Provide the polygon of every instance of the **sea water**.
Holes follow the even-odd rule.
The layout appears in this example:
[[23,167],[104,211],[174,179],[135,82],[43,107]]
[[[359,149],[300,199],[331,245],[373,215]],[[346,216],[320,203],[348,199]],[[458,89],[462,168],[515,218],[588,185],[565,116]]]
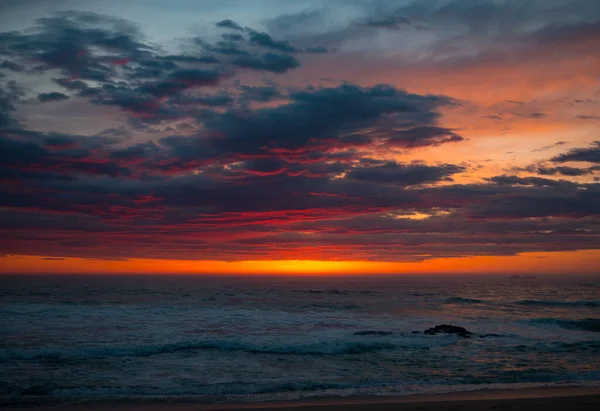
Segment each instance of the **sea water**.
[[[184,399],[208,403],[290,400],[318,396],[391,395],[450,392],[492,388],[513,388],[554,385],[600,385],[600,282],[594,279],[482,277],[405,277],[275,277],[81,276],[0,276],[0,404],[14,404],[24,402],[55,403],[85,400],[161,400]],[[439,324],[463,326],[474,334],[469,338],[446,334],[426,335],[422,331]]]

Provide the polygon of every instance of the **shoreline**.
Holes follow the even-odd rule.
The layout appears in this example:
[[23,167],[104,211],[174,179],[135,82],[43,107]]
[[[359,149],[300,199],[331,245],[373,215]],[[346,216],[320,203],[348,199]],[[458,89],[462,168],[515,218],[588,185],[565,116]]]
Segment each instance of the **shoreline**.
[[182,411],[232,411],[255,410],[281,411],[285,410],[304,411],[345,410],[364,411],[374,410],[389,411],[429,410],[433,411],[444,410],[465,411],[500,408],[505,409],[549,410],[576,409],[598,409],[600,405],[600,387],[574,387],[558,387],[490,390],[486,389],[443,394],[419,394],[396,396],[391,395],[383,396],[318,397],[287,401],[271,401],[251,403],[205,404],[184,399],[179,400],[89,401],[84,400],[58,404],[22,404],[3,408],[7,410],[61,410],[68,411],[81,410],[104,411],[131,411],[135,410],[150,411],[165,411],[169,410]]

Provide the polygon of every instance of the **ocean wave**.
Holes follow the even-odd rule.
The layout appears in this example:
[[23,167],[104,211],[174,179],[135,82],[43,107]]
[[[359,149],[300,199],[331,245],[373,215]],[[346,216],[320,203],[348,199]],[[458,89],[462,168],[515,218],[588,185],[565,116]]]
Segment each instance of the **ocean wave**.
[[596,352],[600,351],[600,341],[596,340],[589,341],[567,342],[555,343],[554,345],[558,350],[571,352],[572,351],[589,351]]
[[313,309],[338,310],[354,310],[362,308],[358,305],[354,304],[309,304],[311,305],[306,305],[301,308],[309,309]]
[[311,289],[309,290],[293,290],[293,292],[301,293],[306,294],[321,294],[340,295],[348,295],[349,293],[350,292],[336,289],[318,290]]
[[217,340],[195,341],[151,345],[129,346],[113,346],[72,349],[12,350],[0,350],[0,363],[12,360],[66,361],[85,359],[94,359],[114,357],[142,357],[198,350],[241,351],[254,354],[294,354],[327,355],[359,354],[382,350],[391,350],[399,348],[429,348],[419,344],[404,344],[388,340],[355,340],[338,340],[324,341],[301,344],[255,344],[231,340]]
[[300,290],[291,290],[295,293],[308,294],[316,294],[339,295],[374,295],[379,293],[378,291],[370,290],[350,290],[328,289],[318,289]]
[[555,353],[564,353],[587,352],[596,353],[600,351],[600,340],[588,340],[586,341],[562,342],[541,342],[530,345],[518,345],[513,348],[520,352],[528,352],[530,351],[540,353],[540,352]]
[[459,297],[451,297],[445,300],[446,305],[447,304],[480,304],[484,303],[484,301],[476,299],[472,299]]
[[600,307],[600,300],[588,300],[568,301],[546,300],[521,300],[516,302],[518,305],[535,306],[562,307]]
[[589,318],[574,320],[563,319],[549,318],[539,318],[531,321],[532,323],[543,324],[550,324],[559,326],[566,329],[595,332],[600,332],[600,319],[593,318]]
[[358,331],[353,333],[353,335],[360,336],[388,336],[393,334],[394,333],[388,331],[372,330],[368,330],[364,331]]

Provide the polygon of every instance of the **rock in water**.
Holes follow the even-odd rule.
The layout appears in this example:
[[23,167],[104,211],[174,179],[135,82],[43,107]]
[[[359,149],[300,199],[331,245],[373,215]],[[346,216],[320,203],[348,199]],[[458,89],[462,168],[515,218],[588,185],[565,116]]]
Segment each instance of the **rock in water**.
[[432,328],[425,330],[424,333],[428,335],[433,335],[441,333],[456,334],[462,337],[469,337],[473,334],[471,332],[462,327],[451,325],[445,324],[441,324],[443,325],[438,325]]

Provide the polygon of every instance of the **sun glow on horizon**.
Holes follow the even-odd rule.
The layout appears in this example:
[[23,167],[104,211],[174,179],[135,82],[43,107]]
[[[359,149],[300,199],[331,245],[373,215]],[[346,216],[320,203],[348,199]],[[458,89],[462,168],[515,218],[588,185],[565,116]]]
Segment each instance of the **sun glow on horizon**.
[[416,262],[337,261],[305,260],[258,260],[236,261],[178,260],[143,259],[102,259],[16,255],[6,255],[0,259],[0,274],[178,274],[201,275],[207,274],[242,275],[304,275],[414,274],[475,273],[479,274],[492,273],[532,273],[541,274],[548,273],[597,274],[600,266],[600,254],[595,250],[578,250],[580,251],[525,253],[513,256],[484,256],[453,258],[434,258]]

